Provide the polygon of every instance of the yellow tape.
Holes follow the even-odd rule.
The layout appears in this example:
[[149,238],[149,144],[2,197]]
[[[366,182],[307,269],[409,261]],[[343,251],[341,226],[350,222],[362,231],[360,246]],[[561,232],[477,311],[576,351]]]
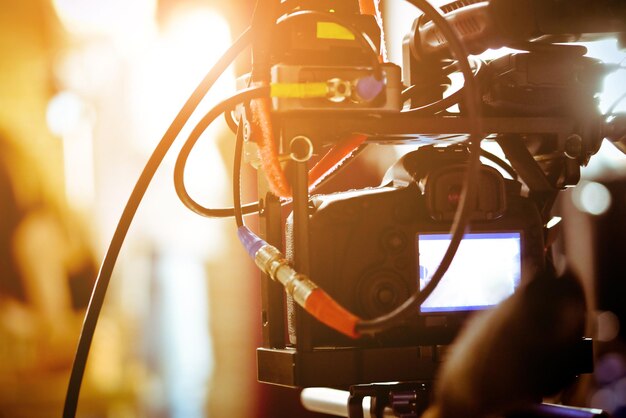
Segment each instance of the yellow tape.
[[350,40],[355,40],[355,35],[348,29],[336,23],[332,22],[317,22],[317,39],[327,39]]
[[317,83],[272,83],[270,86],[270,93],[271,97],[284,98],[305,98],[326,97],[329,91],[326,82],[319,82]]

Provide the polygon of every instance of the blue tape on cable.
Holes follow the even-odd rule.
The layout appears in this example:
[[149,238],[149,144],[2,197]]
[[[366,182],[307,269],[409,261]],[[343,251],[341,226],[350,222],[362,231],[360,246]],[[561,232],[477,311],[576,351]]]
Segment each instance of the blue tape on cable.
[[260,238],[246,227],[243,226],[238,228],[238,236],[240,241],[247,251],[252,258],[254,259],[257,252],[260,248],[268,244]]

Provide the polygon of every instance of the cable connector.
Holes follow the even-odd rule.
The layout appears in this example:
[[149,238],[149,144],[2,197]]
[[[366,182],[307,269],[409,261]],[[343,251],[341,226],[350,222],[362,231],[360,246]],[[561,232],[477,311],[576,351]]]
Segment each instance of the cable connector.
[[285,289],[286,293],[293,297],[297,304],[305,307],[307,300],[313,291],[318,288],[307,276],[299,273],[293,268],[278,249],[266,243],[256,253],[254,259],[257,266],[274,280],[282,284]]
[[355,316],[340,305],[305,275],[297,272],[279,250],[258,237],[243,225],[237,230],[240,240],[248,252],[253,258],[257,266],[272,279],[282,284],[287,294],[291,296],[298,304],[319,321],[351,338],[357,338],[361,335],[356,331],[356,324],[360,321],[359,317]]

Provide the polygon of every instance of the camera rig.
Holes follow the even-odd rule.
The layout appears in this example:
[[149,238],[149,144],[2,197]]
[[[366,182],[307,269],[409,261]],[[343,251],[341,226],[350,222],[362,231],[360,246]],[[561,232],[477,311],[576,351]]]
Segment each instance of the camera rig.
[[[465,154],[468,134],[473,128],[462,100],[460,114],[446,111],[460,95],[443,96],[449,73],[458,69],[434,23],[423,14],[405,39],[403,79],[410,87],[399,85],[398,68],[390,64],[380,64],[386,83],[374,100],[363,103],[352,92],[360,77],[376,72],[366,58],[351,66],[343,60],[340,37],[289,45],[301,58],[312,43],[335,65],[296,64],[276,53],[271,73],[271,83],[328,83],[332,92],[323,97],[273,98],[272,123],[279,150],[297,157],[287,162],[285,172],[293,195],[293,211],[287,223],[286,241],[288,258],[298,272],[308,275],[342,305],[369,319],[388,312],[417,290],[417,232],[448,232],[457,204],[448,200],[460,190],[468,159],[453,154]],[[512,178],[505,180],[496,170],[491,179],[486,165],[481,168],[479,196],[468,228],[473,232],[522,232],[521,256],[525,269],[542,269],[548,261],[550,210],[559,190],[578,183],[581,166],[586,165],[605,137],[622,138],[597,108],[596,94],[608,69],[603,63],[585,56],[585,47],[551,43],[560,35],[570,35],[562,26],[534,25],[546,28],[540,36],[522,31],[531,22],[516,23],[514,32],[494,34],[507,26],[506,22],[524,11],[524,18],[558,23],[554,2],[491,2],[455,2],[441,8],[447,20],[469,40],[471,50],[477,54],[490,46],[511,45],[526,50],[473,66],[481,88],[481,128],[486,140],[496,141],[511,164]],[[351,340],[319,323],[289,298],[281,285],[267,277],[262,282],[263,347],[257,350],[259,381],[295,387],[325,386],[340,387],[370,382],[431,380],[446,349],[467,317],[467,312],[414,312],[414,323],[376,338]],[[364,136],[364,144],[413,144],[419,149],[395,165],[379,190],[354,191],[310,198],[308,166],[313,156],[353,135]],[[262,234],[267,242],[281,249],[285,232],[280,200],[264,181],[260,182]],[[582,340],[578,347],[569,352],[572,374],[591,371],[590,340]],[[575,31],[582,27],[594,34],[608,28],[581,24],[581,2],[571,2],[568,7]],[[249,160],[259,155],[252,135],[247,138]],[[595,16],[616,3],[604,2],[594,6]],[[446,167],[457,171],[451,179],[435,170]],[[415,219],[403,223],[398,217],[403,210]],[[309,24],[316,25],[326,17],[312,14]],[[338,99],[336,85],[344,82],[343,99]],[[611,27],[611,32],[623,32],[623,22]],[[297,31],[301,37],[307,26],[303,21]],[[249,113],[243,120],[255,124]],[[525,281],[531,272],[522,272]]]
[[[283,286],[265,277],[262,287],[262,312],[264,347],[258,350],[259,379],[266,382],[292,386],[341,386],[354,383],[432,379],[440,355],[437,348],[415,346],[372,348],[343,346],[314,347],[310,333],[315,327],[313,319],[297,307],[295,313],[296,345],[289,348],[286,338],[286,311]],[[581,126],[579,119],[563,117],[491,117],[483,119],[483,129],[487,132],[498,132],[496,139],[503,147],[514,167],[520,167],[535,203],[544,213],[544,218],[534,224],[537,241],[530,245],[525,255],[530,257],[534,248],[536,260],[543,258],[543,241],[548,232],[541,228],[549,221],[545,217],[558,190],[557,185],[543,171],[528,150],[524,142],[525,138],[550,141],[554,146],[550,152],[554,155],[562,153],[558,175],[551,171],[552,178],[564,183],[575,184],[578,179],[579,162],[564,155],[565,151],[576,142],[577,149],[597,149],[598,137],[582,134],[588,129],[600,129],[599,118],[592,118],[589,126]],[[462,142],[469,127],[467,121],[460,117],[431,117],[418,119],[401,115],[392,115],[368,119],[353,115],[333,115],[320,124],[320,115],[291,117],[282,121],[282,136],[288,144],[294,137],[305,136],[315,144],[315,138],[327,138],[326,133],[318,133],[321,125],[346,132],[369,132],[368,143],[402,143],[408,141],[420,145],[444,142]],[[291,162],[290,179],[294,195],[292,262],[298,271],[307,272],[312,268],[309,240],[310,211],[306,162]],[[280,201],[268,193],[262,204],[262,229],[266,240],[279,247],[283,240],[283,226]],[[449,337],[434,345],[450,343]],[[413,132],[424,132],[424,136],[409,134]]]
[[[416,393],[428,387],[446,354],[446,348],[472,311],[491,307],[500,300],[484,299],[489,290],[468,301],[447,301],[442,279],[458,250],[465,258],[486,249],[507,248],[503,297],[531,281],[535,272],[550,269],[549,246],[555,234],[549,211],[559,190],[577,184],[581,169],[598,150],[603,137],[626,151],[626,114],[599,114],[595,97],[605,72],[617,69],[585,56],[585,47],[560,43],[588,39],[611,33],[622,38],[626,32],[626,3],[618,0],[572,0],[568,2],[529,0],[454,1],[436,10],[426,0],[407,0],[424,11],[405,38],[402,69],[381,59],[380,30],[374,17],[360,13],[358,1],[303,0],[259,1],[251,26],[233,44],[189,98],[151,156],[128,201],[103,262],[88,308],[68,388],[63,417],[73,417],[90,344],[115,262],[134,214],[158,166],[202,97],[231,62],[251,43],[253,64],[251,73],[241,79],[241,90],[209,111],[194,128],[178,157],[174,175],[178,196],[189,209],[206,217],[236,217],[240,239],[261,270],[263,346],[257,350],[259,381],[291,387],[329,386],[339,388],[354,387],[351,416],[360,416],[353,408],[368,390],[359,384],[394,381],[411,382],[396,388]],[[207,209],[189,197],[184,185],[185,161],[205,128],[222,113],[237,136],[235,155],[234,209]],[[340,169],[340,165],[368,144],[414,144],[416,149],[391,167],[379,188],[310,197],[310,189]],[[591,369],[591,342],[580,335],[560,359],[561,372],[573,376]],[[240,205],[238,172],[243,153],[247,162],[259,168],[259,204]],[[484,63],[467,57],[498,46],[512,46],[521,51]],[[243,215],[259,212],[262,240],[243,225]],[[458,92],[445,96],[451,72],[462,72],[466,83]],[[479,148],[482,139],[497,142],[510,164]],[[422,260],[428,251],[443,259],[440,264]],[[293,210],[286,223],[282,206],[290,202]],[[480,163],[480,155],[496,163],[498,170]],[[339,254],[330,264],[324,254]],[[430,251],[443,243],[447,250]]]

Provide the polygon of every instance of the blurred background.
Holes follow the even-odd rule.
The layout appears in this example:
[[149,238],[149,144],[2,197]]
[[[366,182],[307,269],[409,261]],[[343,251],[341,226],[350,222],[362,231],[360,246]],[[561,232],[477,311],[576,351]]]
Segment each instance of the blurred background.
[[[0,291],[0,417],[59,417],[82,320],[96,272],[132,188],[151,152],[192,90],[229,44],[248,25],[255,1],[179,0],[0,0]],[[263,386],[256,382],[255,348],[260,342],[260,308],[258,276],[235,238],[233,220],[206,220],[186,211],[175,195],[172,180],[174,148],[155,177],[133,223],[116,267],[92,346],[78,409],[79,417],[271,417],[316,416],[299,410],[296,391]],[[585,172],[581,186],[564,194],[558,208],[566,218],[564,251],[584,279],[592,309],[591,328],[598,341],[598,369],[581,398],[585,403],[618,412],[626,403],[626,363],[623,355],[626,285],[626,270],[620,260],[626,252],[626,161],[611,144],[605,144]],[[212,207],[231,206],[230,187],[233,136],[221,119],[208,130],[192,155],[186,179],[194,197]],[[417,13],[398,1],[383,5],[390,60],[401,64],[401,40]],[[235,75],[246,70],[244,61],[224,75],[201,105],[198,115],[234,90]],[[608,75],[600,107],[605,110],[626,91],[626,71]],[[611,63],[625,62],[615,39],[590,44],[591,54]],[[368,157],[375,180],[391,161],[375,161]],[[243,200],[254,200],[254,190],[247,190]],[[624,101],[615,110],[626,110]]]

